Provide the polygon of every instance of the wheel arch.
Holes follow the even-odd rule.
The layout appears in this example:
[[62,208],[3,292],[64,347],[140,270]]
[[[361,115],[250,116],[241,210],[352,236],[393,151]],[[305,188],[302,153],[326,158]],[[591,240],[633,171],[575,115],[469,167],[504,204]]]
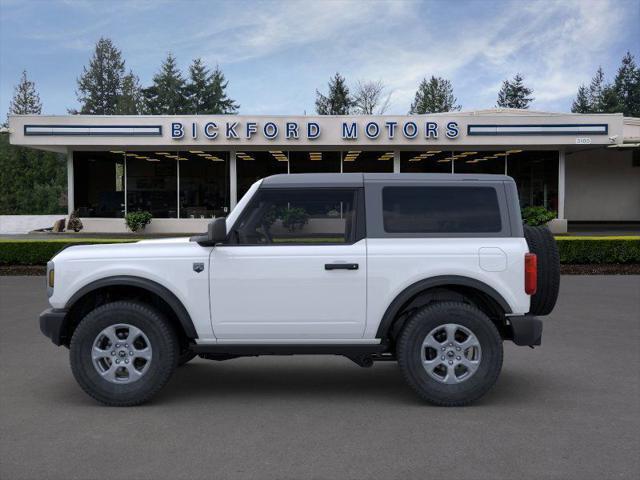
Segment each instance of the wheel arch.
[[414,309],[432,302],[456,300],[465,300],[470,301],[487,314],[497,325],[502,334],[503,330],[501,323],[505,314],[512,313],[512,309],[502,295],[492,287],[481,281],[465,276],[446,275],[428,278],[413,283],[400,292],[388,306],[381,320],[375,336],[383,341],[390,338],[399,329],[407,318],[402,318],[405,313],[410,312]]
[[65,310],[67,310],[65,343],[68,344],[73,331],[81,319],[89,311],[99,305],[116,299],[129,298],[141,298],[151,303],[167,315],[174,326],[178,334],[186,341],[199,338],[190,315],[183,304],[172,291],[155,281],[140,277],[124,275],[101,278],[84,286],[72,295],[65,305]]

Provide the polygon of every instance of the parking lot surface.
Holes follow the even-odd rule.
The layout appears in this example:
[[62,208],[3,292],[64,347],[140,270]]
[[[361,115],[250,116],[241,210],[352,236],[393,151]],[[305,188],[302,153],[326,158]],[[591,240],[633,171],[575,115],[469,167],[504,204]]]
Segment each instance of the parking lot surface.
[[0,277],[0,479],[51,479],[317,479],[555,479],[639,478],[640,466],[640,276],[564,276],[557,310],[546,319],[543,346],[534,350],[505,343],[504,371],[493,390],[476,405],[463,408],[438,408],[423,404],[404,382],[395,363],[380,363],[366,370],[341,357],[264,357],[215,362],[198,359],[177,370],[168,386],[150,404],[134,408],[108,408],[99,405],[80,390],[69,371],[68,350],[56,347],[38,331],[37,315],[47,306],[43,277]]

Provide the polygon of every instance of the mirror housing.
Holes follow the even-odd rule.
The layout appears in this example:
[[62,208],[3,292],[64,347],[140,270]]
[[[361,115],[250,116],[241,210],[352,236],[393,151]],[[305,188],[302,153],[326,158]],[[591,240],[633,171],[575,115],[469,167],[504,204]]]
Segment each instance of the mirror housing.
[[226,217],[219,217],[214,220],[208,224],[208,243],[212,246],[225,241],[227,237],[226,221]]

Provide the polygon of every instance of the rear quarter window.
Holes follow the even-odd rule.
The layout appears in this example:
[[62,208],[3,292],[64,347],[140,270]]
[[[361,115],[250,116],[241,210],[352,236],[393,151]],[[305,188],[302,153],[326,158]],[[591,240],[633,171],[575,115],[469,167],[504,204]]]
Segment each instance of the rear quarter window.
[[501,213],[496,189],[488,186],[467,187],[463,186],[420,186],[404,187],[384,187],[382,191],[383,215],[384,230],[388,233],[498,233],[502,230]]

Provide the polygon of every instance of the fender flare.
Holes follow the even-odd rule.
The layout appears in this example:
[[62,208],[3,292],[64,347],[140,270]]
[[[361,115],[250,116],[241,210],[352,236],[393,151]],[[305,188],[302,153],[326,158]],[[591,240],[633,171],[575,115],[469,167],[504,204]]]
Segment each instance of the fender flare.
[[396,316],[402,307],[412,298],[425,290],[436,287],[444,287],[452,285],[468,287],[473,288],[485,294],[491,298],[503,309],[505,313],[513,313],[508,303],[495,289],[480,281],[469,277],[450,275],[445,275],[428,278],[421,280],[407,287],[395,297],[385,312],[379,325],[376,334],[376,338],[383,339],[385,338]]
[[98,289],[111,286],[127,286],[141,288],[159,296],[162,300],[166,302],[175,314],[187,337],[195,340],[198,336],[192,320],[188,312],[181,301],[177,298],[175,294],[162,285],[154,281],[140,277],[124,275],[116,276],[106,277],[92,282],[84,286],[72,295],[65,305],[65,310],[70,310],[76,302],[86,295]]

